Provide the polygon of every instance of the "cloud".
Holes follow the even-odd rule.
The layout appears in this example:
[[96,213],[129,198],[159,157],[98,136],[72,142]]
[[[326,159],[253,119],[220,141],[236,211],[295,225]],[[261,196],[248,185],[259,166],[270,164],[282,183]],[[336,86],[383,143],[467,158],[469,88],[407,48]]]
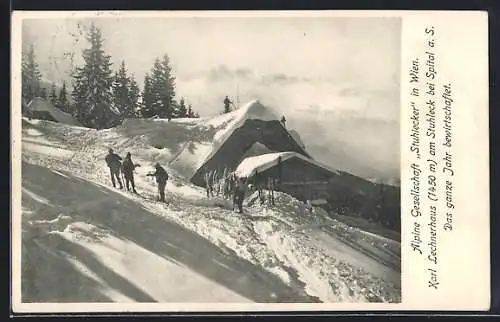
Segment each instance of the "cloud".
[[287,85],[299,83],[308,83],[312,81],[314,81],[310,78],[306,77],[301,77],[290,75],[289,75],[282,73],[276,73],[274,74],[267,74],[260,77],[261,81],[263,84],[270,85],[276,84],[277,85]]
[[235,76],[233,72],[225,65],[220,65],[216,68],[213,68],[209,71],[207,76],[209,81],[225,81],[233,79]]
[[319,78],[317,79],[313,79],[306,77],[300,77],[283,73],[278,73],[258,75],[251,69],[247,67],[231,68],[224,64],[221,64],[216,67],[212,68],[207,71],[202,71],[197,73],[185,74],[179,74],[180,78],[185,81],[189,81],[197,79],[203,79],[207,82],[211,83],[216,82],[240,81],[244,82],[247,81],[254,82],[256,86],[260,84],[271,85],[286,85],[300,83],[307,83],[315,81],[326,81]]
[[339,91],[338,94],[341,96],[356,96],[360,95],[360,91],[358,88],[348,87],[349,88],[344,88]]
[[400,160],[399,148],[400,144],[399,123],[394,121],[361,117],[354,113],[344,112],[340,118],[333,112],[323,112],[321,118],[326,121],[319,121],[312,118],[303,117],[299,120],[293,119],[293,127],[299,132],[309,151],[318,160],[335,168],[341,169],[360,176],[374,178],[399,178]]
[[251,69],[247,68],[239,68],[237,69],[236,69],[234,73],[235,73],[236,77],[246,79],[252,78],[253,77],[253,73]]
[[242,67],[236,68],[231,68],[224,64],[221,64],[216,67],[203,71],[196,73],[185,74],[185,75],[179,74],[180,78],[185,81],[189,81],[197,79],[204,79],[208,82],[224,82],[231,81],[237,79],[242,80],[246,80],[250,79],[254,77],[253,71],[251,69]]

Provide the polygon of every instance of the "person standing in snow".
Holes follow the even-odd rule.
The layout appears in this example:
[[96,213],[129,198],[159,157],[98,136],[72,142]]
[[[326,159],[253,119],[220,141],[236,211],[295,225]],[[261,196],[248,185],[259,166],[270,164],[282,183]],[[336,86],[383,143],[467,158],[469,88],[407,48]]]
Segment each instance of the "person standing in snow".
[[280,121],[281,121],[281,122],[284,128],[285,126],[286,128],[286,120],[284,115],[283,115]]
[[135,168],[141,166],[138,164],[134,164],[132,160],[131,159],[131,154],[132,153],[128,152],[122,164],[122,172],[124,176],[126,188],[127,188],[127,191],[130,191],[130,184],[134,193],[138,193],[137,192],[135,188],[134,173]]
[[237,205],[240,213],[244,212],[243,211],[243,202],[246,190],[247,183],[245,179],[246,178],[237,178],[237,182],[236,182],[234,195],[233,200],[233,212],[234,210],[234,206]]
[[109,152],[105,159],[106,163],[110,170],[111,180],[113,185],[116,189],[115,178],[116,178],[119,184],[121,190],[123,187],[120,177],[120,173],[121,165],[122,158],[118,155],[113,152],[113,149],[110,148],[108,152]]
[[156,163],[155,166],[155,172],[153,173],[148,173],[147,176],[155,176],[158,187],[159,198],[158,201],[165,202],[165,188],[169,177],[168,174],[162,166],[158,163]]
[[231,107],[230,107],[233,103],[228,97],[227,95],[224,100],[224,113],[227,113],[231,111]]

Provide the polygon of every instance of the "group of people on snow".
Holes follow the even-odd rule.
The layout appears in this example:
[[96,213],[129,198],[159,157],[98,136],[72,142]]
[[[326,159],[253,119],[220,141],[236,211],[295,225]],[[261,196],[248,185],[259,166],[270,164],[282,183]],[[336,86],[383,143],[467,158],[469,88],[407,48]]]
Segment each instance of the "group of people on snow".
[[[137,193],[135,186],[134,175],[134,170],[141,165],[139,164],[135,164],[132,160],[130,151],[127,153],[124,159],[117,154],[110,148],[106,157],[105,158],[106,163],[110,171],[112,185],[116,188],[116,182],[118,182],[120,190],[124,188],[120,176],[122,174],[128,192],[131,188],[134,193]],[[165,202],[165,189],[168,179],[168,174],[164,168],[158,163],[155,163],[155,171],[145,175],[155,177],[158,189],[158,201]]]

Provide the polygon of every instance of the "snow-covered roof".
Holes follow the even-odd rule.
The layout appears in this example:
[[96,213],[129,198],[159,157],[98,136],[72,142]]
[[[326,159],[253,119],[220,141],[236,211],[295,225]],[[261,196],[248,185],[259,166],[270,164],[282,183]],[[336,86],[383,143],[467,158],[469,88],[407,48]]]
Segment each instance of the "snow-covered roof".
[[282,157],[281,158],[281,162],[285,161],[292,158],[298,158],[335,174],[340,174],[337,170],[331,168],[301,154],[294,152],[281,152],[277,153],[270,153],[252,157],[248,157],[241,162],[235,171],[236,176],[241,177],[251,177],[258,171],[259,173],[268,169],[278,164],[278,158]]
[[310,201],[311,205],[314,206],[324,205],[328,203],[327,200],[320,198],[322,199],[315,199]]
[[70,114],[66,113],[55,107],[51,103],[44,99],[39,97],[34,97],[27,106],[27,111],[40,112],[47,112],[58,122],[70,125],[80,125]]
[[[206,125],[216,128],[220,128],[213,137],[213,149],[200,160],[199,167],[205,163],[214,155],[215,155],[220,148],[228,139],[232,135],[234,131],[241,127],[248,119],[256,119],[264,121],[273,121],[278,120],[278,117],[257,100],[253,100],[240,108],[228,113],[217,116],[206,121]],[[294,139],[298,145],[302,147],[302,142],[298,142],[296,136],[291,135],[290,137]]]

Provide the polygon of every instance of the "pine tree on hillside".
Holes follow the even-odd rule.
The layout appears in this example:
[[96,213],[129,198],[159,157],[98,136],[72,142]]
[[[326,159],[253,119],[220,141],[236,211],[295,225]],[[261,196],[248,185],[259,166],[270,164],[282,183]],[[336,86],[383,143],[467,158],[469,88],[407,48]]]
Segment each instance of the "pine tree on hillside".
[[175,111],[175,117],[180,118],[184,118],[189,117],[188,114],[188,110],[185,104],[185,100],[182,97]]
[[156,115],[157,115],[161,118],[166,118],[170,119],[174,117],[175,103],[174,99],[175,95],[175,78],[172,74],[172,70],[168,55],[164,55],[162,60],[156,59],[151,72],[151,77],[152,95],[153,99],[152,104],[152,109]]
[[200,117],[198,113],[193,110],[192,104],[189,104],[186,112],[186,117],[189,118],[198,118]]
[[145,118],[149,118],[154,116],[155,115],[155,111],[153,109],[153,103],[154,99],[153,94],[153,90],[151,76],[148,74],[146,74],[144,80],[144,86],[142,94],[142,102],[140,112],[141,117]]
[[175,87],[176,86],[175,79],[170,62],[169,55],[165,54],[162,60],[162,65],[165,75],[165,93],[163,98],[166,109],[167,117],[173,114],[173,110],[175,105],[174,99],[176,94]]
[[112,93],[111,88],[113,81],[110,56],[105,53],[103,49],[103,44],[104,40],[100,30],[92,23],[86,36],[87,40],[91,46],[83,51],[84,65],[77,68],[74,74],[74,83],[72,95],[76,109],[76,117],[83,125],[99,129],[108,128],[117,124],[119,120],[119,111],[113,110]]
[[60,89],[59,94],[57,99],[57,103],[55,104],[58,108],[67,113],[70,113],[70,107],[67,94],[66,86],[66,82],[63,82],[62,88]]
[[152,97],[151,108],[154,114],[159,116],[160,112],[164,107],[162,98],[163,94],[163,90],[165,83],[164,74],[161,65],[160,60],[156,59],[154,63],[153,67],[151,71],[151,95]]
[[194,113],[192,109],[192,105],[190,103],[188,106],[187,112],[187,116],[188,118],[192,118],[194,117]]
[[52,82],[51,89],[49,96],[49,100],[50,102],[53,106],[57,106],[57,102],[56,85],[53,83]]
[[113,84],[112,83],[113,103],[114,107],[122,113],[121,115],[123,118],[127,118],[131,116],[134,112],[134,107],[130,99],[129,92],[130,80],[127,74],[126,66],[123,60],[119,69],[115,74]]
[[22,55],[22,96],[28,104],[33,98],[41,95],[41,78],[42,76],[39,70],[39,66],[37,62],[33,44],[31,44],[29,48],[27,53]]
[[131,113],[128,117],[138,117],[138,111],[140,94],[140,90],[136,81],[133,75],[130,78],[129,91],[128,96],[129,94],[129,99],[130,103]]

